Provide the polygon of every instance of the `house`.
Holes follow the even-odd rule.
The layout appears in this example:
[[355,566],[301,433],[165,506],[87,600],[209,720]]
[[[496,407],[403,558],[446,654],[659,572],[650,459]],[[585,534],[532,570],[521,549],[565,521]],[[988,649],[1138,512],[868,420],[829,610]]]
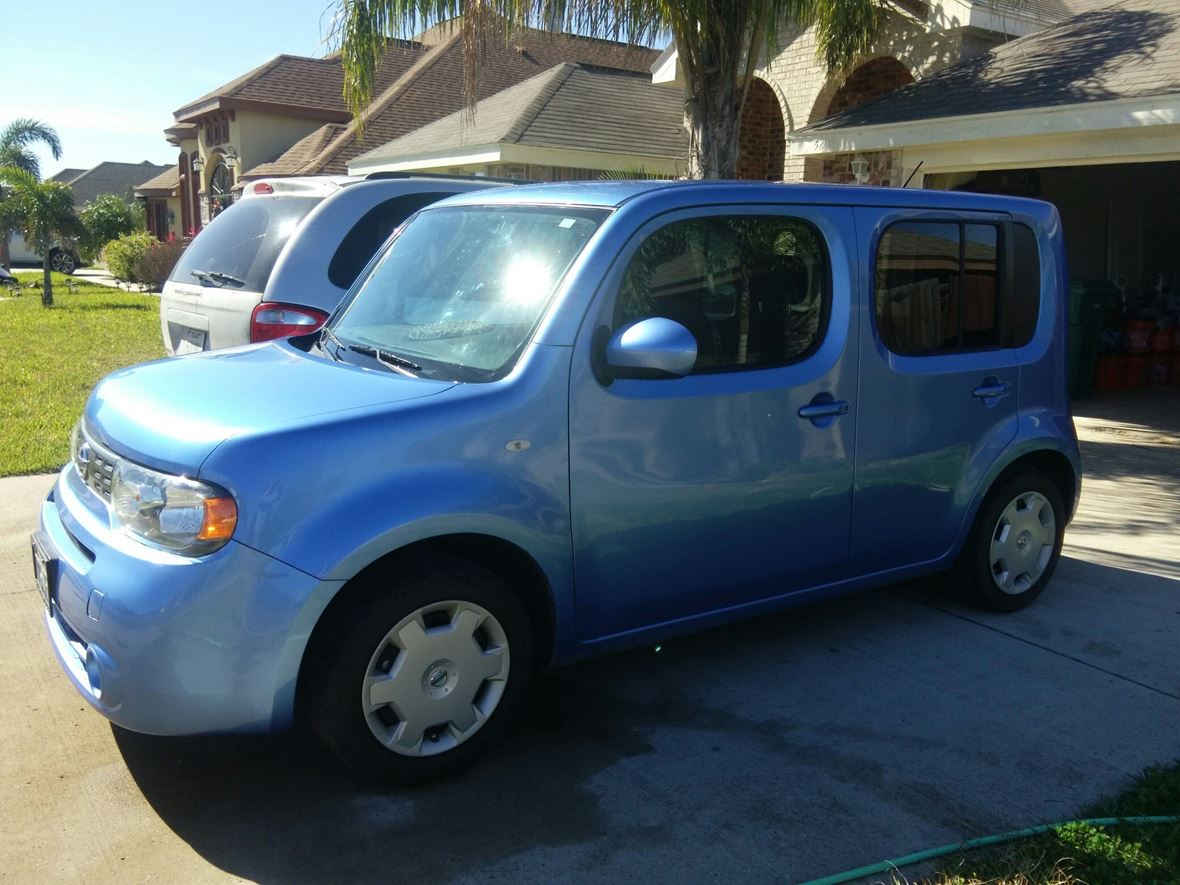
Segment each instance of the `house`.
[[180,196],[180,175],[178,166],[169,166],[162,172],[137,186],[134,192],[136,199],[144,202],[146,230],[158,239],[181,238],[188,235],[191,229],[184,229],[181,222],[184,212]]
[[462,109],[348,161],[348,171],[353,174],[408,170],[472,174],[536,180],[598,179],[606,170],[674,176],[683,172],[688,143],[683,125],[683,100],[672,92],[652,85],[650,75],[566,62],[478,102],[472,115]]
[[863,106],[844,109],[789,135],[790,155],[826,169],[846,168],[855,156],[896,185],[903,170],[913,186],[1035,196],[1055,203],[1062,214],[1071,278],[1120,280],[1129,294],[1144,295],[1162,280],[1174,290],[1180,279],[1180,149],[1180,4],[1173,0],[1102,0],[1073,6],[1083,10],[1057,24],[941,70]]
[[[739,133],[739,177],[791,181],[839,181],[853,178],[845,158],[821,158],[789,148],[789,136],[840,111],[857,107],[960,61],[976,57],[1005,42],[1042,30],[1070,16],[1074,7],[1088,0],[897,0],[886,8],[884,25],[873,49],[847,70],[830,73],[817,58],[816,30],[784,28],[777,38],[775,50],[761,59],[747,97]],[[680,91],[685,87],[676,49],[672,44],[652,66],[653,82]],[[896,184],[906,170],[882,165],[871,170],[873,183]]]
[[[344,173],[350,159],[465,107],[463,48],[460,29],[443,25],[408,40],[391,40],[377,75],[374,95],[362,132],[343,103],[343,70],[338,53],[322,58],[282,55],[178,109],[164,136],[180,150],[175,176],[139,183],[152,186],[142,191],[157,235],[193,233],[232,201],[244,181],[262,177]],[[476,98],[484,98],[568,61],[645,73],[658,55],[654,51],[602,40],[525,30],[506,41],[489,38]]]
[[75,206],[80,209],[101,195],[115,194],[130,204],[133,200],[136,187],[141,181],[159,174],[170,167],[147,162],[133,163],[111,162],[107,161],[86,170],[74,169],[62,169],[48,180],[66,183],[71,189]]

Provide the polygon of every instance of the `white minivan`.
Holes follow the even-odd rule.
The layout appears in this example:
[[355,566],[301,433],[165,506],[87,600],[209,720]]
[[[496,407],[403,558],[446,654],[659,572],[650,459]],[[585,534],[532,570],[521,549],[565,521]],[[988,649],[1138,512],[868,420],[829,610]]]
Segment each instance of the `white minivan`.
[[228,347],[315,331],[325,320],[388,236],[418,209],[447,197],[504,183],[477,177],[451,177],[396,173],[374,173],[368,176],[330,176],[265,179],[246,184],[242,198],[211,221],[185,250],[162,291],[160,316],[164,348],[171,355]]

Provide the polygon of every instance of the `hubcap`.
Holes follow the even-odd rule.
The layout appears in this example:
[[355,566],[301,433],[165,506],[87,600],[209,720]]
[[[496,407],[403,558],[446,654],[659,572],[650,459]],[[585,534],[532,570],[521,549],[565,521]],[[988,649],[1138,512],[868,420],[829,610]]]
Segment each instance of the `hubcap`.
[[1017,595],[1026,592],[1038,581],[1051,559],[1056,542],[1056,528],[1054,510],[1047,498],[1036,492],[1028,492],[1013,499],[1003,511],[993,531],[990,547],[989,563],[995,584],[1004,594]]
[[471,737],[490,717],[503,696],[509,672],[509,651],[506,633],[495,617],[480,606],[462,601],[447,601],[421,608],[399,622],[378,645],[367,667],[362,694],[362,708],[371,732],[387,748],[402,755],[423,756],[446,752]]

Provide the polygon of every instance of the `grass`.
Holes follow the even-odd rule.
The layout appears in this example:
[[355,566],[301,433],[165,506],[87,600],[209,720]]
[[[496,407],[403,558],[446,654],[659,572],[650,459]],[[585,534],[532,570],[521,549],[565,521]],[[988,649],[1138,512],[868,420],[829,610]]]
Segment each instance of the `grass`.
[[[8,290],[0,286],[0,339],[0,477],[54,471],[68,459],[69,433],[96,382],[115,369],[163,356],[158,298],[77,281],[76,295],[67,291],[65,275],[53,274],[55,307],[46,309],[40,304],[41,290],[26,288],[21,296],[11,298]],[[40,271],[15,274],[25,285],[41,278]]]
[[[1051,833],[1010,843],[1005,847],[963,853],[943,861],[939,873],[922,881],[924,885],[1103,885],[1147,885],[1151,883],[1180,883],[1180,825],[1094,827],[1072,823]],[[1119,796],[1084,810],[1078,817],[1089,818],[1180,814],[1180,764],[1165,768],[1148,769],[1131,788]],[[896,877],[894,883],[907,881]]]

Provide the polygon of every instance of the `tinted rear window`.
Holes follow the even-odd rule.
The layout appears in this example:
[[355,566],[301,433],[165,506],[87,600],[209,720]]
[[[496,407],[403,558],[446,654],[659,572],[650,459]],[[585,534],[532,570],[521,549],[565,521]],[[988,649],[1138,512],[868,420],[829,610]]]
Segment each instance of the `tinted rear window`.
[[329,280],[339,288],[348,289],[365,266],[396,228],[412,214],[425,206],[455,194],[448,192],[428,192],[402,195],[385,201],[370,209],[352,228],[342,241],[331,260],[328,270]]
[[283,197],[244,198],[233,205],[204,228],[182,255],[171,277],[175,282],[196,283],[193,270],[225,274],[244,281],[243,289],[254,292],[264,291],[272,269],[282,249],[303,218],[321,201],[321,197]]

